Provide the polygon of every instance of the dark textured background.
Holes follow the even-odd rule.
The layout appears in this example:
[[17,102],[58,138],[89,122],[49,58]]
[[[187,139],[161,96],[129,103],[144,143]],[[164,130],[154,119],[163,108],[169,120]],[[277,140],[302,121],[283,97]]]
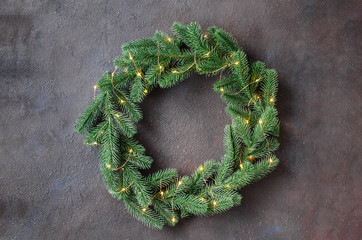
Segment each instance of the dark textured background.
[[[362,104],[361,91],[362,1],[266,1],[193,1],[177,0],[167,1],[41,0],[0,0],[0,110],[0,148],[1,152],[0,183],[0,239],[343,239],[361,239],[362,196],[361,192]],[[112,59],[120,54],[120,44],[142,37],[151,37],[156,29],[168,32],[174,20],[186,23],[197,21],[205,28],[212,25],[222,27],[234,35],[251,59],[264,61],[269,68],[276,68],[280,78],[278,101],[281,124],[280,149],[277,154],[281,161],[276,171],[267,178],[242,190],[242,205],[219,215],[207,218],[195,217],[183,221],[174,228],[167,227],[162,231],[148,229],[129,215],[122,202],[111,197],[102,183],[98,168],[97,151],[83,145],[81,136],[74,133],[73,126],[78,115],[92,98],[93,86],[103,73],[112,69]],[[223,154],[222,137],[224,125],[231,121],[224,112],[225,105],[211,88],[215,79],[194,76],[172,89],[153,92],[142,105],[145,117],[140,124],[137,138],[146,146],[148,154],[155,159],[154,169],[175,167],[183,174],[190,174],[200,163],[210,158],[219,159]]]

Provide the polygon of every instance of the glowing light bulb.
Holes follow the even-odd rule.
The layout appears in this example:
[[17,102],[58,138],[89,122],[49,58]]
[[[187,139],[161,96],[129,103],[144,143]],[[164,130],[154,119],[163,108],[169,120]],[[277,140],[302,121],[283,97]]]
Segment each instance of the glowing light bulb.
[[162,197],[164,194],[164,192],[162,191],[160,193]]
[[171,38],[169,37],[166,39],[170,42],[171,42]]
[[129,148],[129,153],[132,153],[133,151],[132,147],[130,150]]
[[108,168],[111,168],[111,165],[110,164],[106,164],[107,169]]
[[249,124],[249,120],[247,119],[245,120],[246,124]]
[[234,65],[237,65],[241,62],[238,61],[234,63],[236,64]]
[[259,122],[259,124],[262,124],[263,121],[260,119]]
[[142,75],[139,71],[137,74],[138,77],[141,77]]
[[148,92],[147,88],[146,90],[145,88],[144,93],[147,94]]
[[163,67],[160,65],[159,68],[161,71]]
[[273,159],[271,158],[269,158],[269,162],[272,163],[273,161]]
[[204,34],[203,36],[204,38],[208,38],[208,34]]
[[178,183],[178,185],[181,185],[182,183],[181,179]]
[[220,91],[223,92],[224,92],[224,88],[220,88]]
[[143,208],[142,211],[145,212],[146,210],[146,208]]
[[209,52],[205,54],[205,56],[209,56],[210,52]]
[[230,188],[230,185],[228,184],[225,186],[228,188]]
[[176,220],[173,216],[172,221],[172,222],[176,222]]
[[121,104],[122,103],[126,102],[124,100],[120,100]]
[[244,169],[243,164],[240,164],[240,168],[243,169]]
[[119,118],[120,116],[117,114],[114,115]]
[[122,192],[126,190],[125,188],[122,188],[121,192],[122,190]]
[[217,204],[217,202],[215,201],[213,201],[213,205],[216,206]]
[[199,169],[201,170],[199,171],[201,171],[205,170],[204,169],[203,165],[202,167],[201,165]]
[[253,159],[253,156],[251,155],[248,156],[249,159]]
[[170,71],[173,73],[179,73],[175,70]]
[[95,85],[93,87],[95,91],[97,89],[97,85]]
[[269,101],[272,102],[275,100],[272,98],[271,97]]
[[89,145],[97,145],[97,142],[94,142]]
[[129,59],[132,60],[133,60],[133,58],[130,54]]

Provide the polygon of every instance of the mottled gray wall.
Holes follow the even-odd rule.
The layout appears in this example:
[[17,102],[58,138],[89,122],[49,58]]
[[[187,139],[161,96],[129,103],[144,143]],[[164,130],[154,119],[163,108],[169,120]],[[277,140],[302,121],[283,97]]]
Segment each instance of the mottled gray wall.
[[[171,1],[31,0],[0,0],[0,110],[0,149],[1,153],[0,182],[0,239],[271,239],[358,239],[361,234],[361,172],[362,112],[361,55],[362,39],[361,35],[362,1],[319,1],[315,0],[299,1],[195,1],[175,0]],[[93,95],[92,87],[104,72],[112,69],[112,59],[120,54],[121,44],[134,39],[152,36],[156,28],[168,32],[174,20],[186,23],[197,21],[204,27],[216,25],[232,33],[251,59],[264,61],[268,67],[276,69],[280,77],[278,105],[281,123],[281,149],[277,152],[282,164],[266,179],[242,190],[242,205],[222,214],[208,218],[194,217],[183,221],[173,228],[167,226],[162,232],[146,228],[128,213],[123,204],[110,196],[103,185],[99,172],[96,148],[91,150],[82,144],[82,137],[73,132],[74,121]],[[225,105],[212,90],[214,79],[194,76],[174,88],[153,92],[142,105],[145,117],[139,126],[138,138],[146,147],[148,152],[155,160],[154,169],[174,167],[184,174],[189,174],[203,161],[210,158],[218,159],[223,155],[222,136],[224,125],[230,122],[223,109]]]

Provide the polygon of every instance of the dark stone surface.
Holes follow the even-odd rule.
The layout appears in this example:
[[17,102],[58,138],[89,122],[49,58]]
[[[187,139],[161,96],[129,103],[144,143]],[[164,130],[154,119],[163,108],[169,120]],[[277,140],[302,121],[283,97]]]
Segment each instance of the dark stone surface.
[[[1,163],[0,174],[0,239],[360,239],[362,210],[361,203],[362,118],[361,49],[362,1],[266,1],[167,1],[33,0],[23,1],[1,0],[0,5],[0,67],[1,93],[0,138]],[[119,45],[134,39],[152,36],[156,28],[168,32],[174,20],[186,23],[197,21],[204,27],[216,25],[232,33],[251,59],[264,61],[268,67],[276,69],[280,77],[278,102],[281,124],[281,149],[277,152],[282,164],[267,178],[242,190],[242,205],[222,214],[207,218],[195,217],[183,221],[174,228],[167,227],[162,231],[148,229],[128,214],[123,204],[109,195],[100,179],[96,150],[83,146],[82,137],[73,132],[74,121],[93,96],[92,87],[104,72],[112,69],[112,59],[121,54]],[[153,92],[142,105],[146,117],[140,124],[138,137],[155,161],[154,169],[174,167],[184,174],[188,174],[202,162],[210,158],[218,159],[223,155],[222,136],[224,125],[230,122],[223,110],[225,105],[212,90],[213,79],[196,76],[171,89]]]

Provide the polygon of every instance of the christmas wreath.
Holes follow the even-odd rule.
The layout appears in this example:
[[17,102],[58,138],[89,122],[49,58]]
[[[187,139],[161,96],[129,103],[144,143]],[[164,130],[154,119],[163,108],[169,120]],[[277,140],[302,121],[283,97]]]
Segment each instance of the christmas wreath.
[[[279,144],[276,138],[279,134],[279,122],[275,105],[277,88],[277,75],[274,69],[266,69],[265,64],[259,61],[251,62],[232,36],[221,28],[211,27],[204,33],[198,23],[191,23],[186,26],[176,22],[172,28],[176,38],[172,38],[163,32],[157,31],[152,38],[141,39],[129,42],[122,46],[123,54],[114,60],[114,71],[105,73],[94,87],[94,92],[99,91],[78,119],[75,128],[78,133],[86,133],[85,141],[86,145],[99,147],[101,173],[106,186],[111,195],[122,200],[132,215],[150,227],[160,229],[166,224],[174,226],[181,218],[193,215],[204,216],[220,213],[240,204],[242,196],[238,193],[239,189],[264,177],[276,167],[279,161],[273,153],[278,148]],[[151,168],[152,158],[146,155],[144,147],[132,137],[136,134],[136,124],[143,116],[138,104],[156,87],[168,88],[189,77],[193,73],[204,74],[208,76],[219,75],[213,87],[227,104],[226,111],[232,118],[232,124],[226,126],[224,136],[225,154],[220,161],[207,161],[200,165],[191,176],[179,176],[176,169],[166,169],[144,176],[140,170]]]

